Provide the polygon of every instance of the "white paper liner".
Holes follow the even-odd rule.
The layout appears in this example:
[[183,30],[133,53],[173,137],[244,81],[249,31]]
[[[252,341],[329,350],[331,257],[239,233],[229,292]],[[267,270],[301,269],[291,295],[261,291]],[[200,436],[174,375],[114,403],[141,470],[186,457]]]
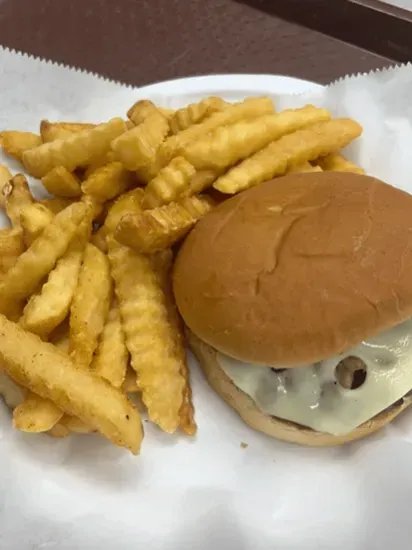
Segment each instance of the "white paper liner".
[[[148,424],[141,457],[133,457],[96,436],[78,436],[60,440],[13,431],[9,412],[0,403],[0,549],[110,550],[114,549],[177,549],[302,550],[387,550],[392,543],[397,549],[410,547],[412,495],[412,412],[368,440],[333,449],[309,449],[278,442],[250,430],[208,386],[196,365],[191,361],[199,435],[194,442],[182,437],[170,437]],[[312,103],[330,108],[335,116],[352,116],[364,125],[364,136],[346,153],[372,174],[411,192],[412,97],[412,69],[409,65],[341,79],[326,89],[300,95],[278,96],[276,92],[305,91],[309,85],[270,77],[230,76],[183,80],[138,90],[91,74],[5,50],[0,50],[0,129],[38,130],[39,119],[97,121],[124,114],[133,101],[146,95],[166,106],[177,106],[213,93],[238,101],[242,96],[273,93],[278,109]],[[15,169],[17,165],[3,156],[0,160]]]

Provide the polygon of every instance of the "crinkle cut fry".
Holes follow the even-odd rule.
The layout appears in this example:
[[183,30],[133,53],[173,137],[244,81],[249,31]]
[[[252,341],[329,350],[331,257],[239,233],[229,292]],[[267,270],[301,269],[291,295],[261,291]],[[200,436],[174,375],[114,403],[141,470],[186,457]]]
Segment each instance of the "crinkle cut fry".
[[42,141],[40,136],[31,132],[9,131],[4,131],[0,133],[0,145],[5,153],[21,162],[24,151],[31,149],[40,145]]
[[127,117],[132,121],[135,126],[137,126],[141,124],[151,116],[155,114],[160,114],[168,118],[164,112],[155,105],[152,101],[148,100],[139,100],[129,109],[127,113]]
[[[81,260],[83,255],[85,244],[90,233],[92,211],[91,210],[77,228],[77,237],[69,245],[65,253],[59,261],[55,268],[49,275],[48,280],[43,286],[40,294],[32,297],[33,302],[28,303],[19,322],[21,327],[44,338],[60,322],[65,318],[70,307],[77,283]],[[56,404],[29,391],[25,400],[13,415],[15,427],[27,431],[46,431],[53,428],[63,417],[63,412]],[[43,422],[29,422],[32,417],[39,417]],[[59,296],[58,305],[52,297],[56,292]],[[47,304],[51,300],[55,308],[49,308]],[[66,287],[62,290],[58,287],[62,284]],[[68,278],[72,279],[69,283]]]
[[106,236],[114,232],[121,218],[128,212],[142,212],[142,207],[143,191],[140,187],[124,194],[116,200],[109,210],[103,227],[105,231]]
[[20,215],[22,211],[26,206],[34,203],[34,199],[31,193],[26,177],[22,174],[17,174],[4,184],[2,188],[0,203],[4,207],[13,227],[21,227]]
[[119,308],[116,300],[113,300],[106,322],[102,332],[98,346],[91,365],[91,370],[100,376],[104,378],[115,387],[121,387],[125,379],[129,355],[126,345],[124,332],[121,320]]
[[53,212],[41,203],[36,202],[22,207],[20,214],[20,223],[23,233],[24,244],[25,244],[27,248],[38,238],[45,228],[52,220],[54,216]]
[[112,297],[112,284],[109,261],[106,255],[89,242],[86,247],[82,266],[80,270],[77,287],[71,305],[70,316],[69,353],[75,364],[84,369],[89,368],[101,334],[107,318]]
[[307,161],[300,164],[294,165],[289,168],[287,172],[288,174],[293,173],[304,173],[317,172],[321,172],[323,171],[321,167],[317,165],[313,165],[309,162]]
[[113,199],[124,192],[131,187],[134,181],[134,175],[126,170],[120,162],[111,162],[109,164],[99,167],[88,176],[81,186],[81,190],[87,195],[94,197],[97,201],[102,202]]
[[58,258],[62,256],[81,223],[86,217],[90,210],[88,206],[82,203],[75,203],[56,215],[40,236],[36,239],[29,249],[24,252],[17,260],[15,264],[7,273],[5,277],[0,283],[0,312],[6,314],[14,310],[14,306],[19,302],[27,298],[34,292],[41,281],[53,268]]
[[[5,184],[13,177],[8,167],[0,164],[0,196],[1,198],[2,193],[1,193]],[[3,202],[0,198],[0,204],[3,206]]]
[[208,213],[214,206],[213,201],[208,197],[192,196],[175,203],[171,203],[167,205],[140,213],[132,213],[124,215],[118,225],[114,237],[121,243],[142,253],[147,254],[167,249],[184,237],[201,217]]
[[171,274],[173,255],[171,249],[152,256],[152,264],[155,271],[164,290],[170,323],[173,328],[173,332],[175,335],[176,354],[181,358],[181,374],[185,382],[182,403],[179,413],[181,430],[188,435],[195,435],[197,431],[197,427],[194,416],[194,408],[192,400],[192,392],[190,384],[190,375],[188,365],[183,328],[183,323],[179,315],[175,302],[171,283],[172,279]]
[[271,143],[265,148],[239,164],[217,179],[213,187],[222,193],[233,194],[285,173],[289,166],[317,159],[317,158],[339,150],[347,145],[362,133],[362,127],[356,122],[350,119],[336,119],[327,122],[316,124],[305,129],[299,130],[292,134],[287,135]]
[[137,374],[142,393],[142,399],[148,410],[149,418],[168,433],[174,433],[179,426],[180,420],[179,413],[182,403],[185,381],[182,375],[182,362],[176,351],[174,333],[169,321],[165,297],[160,282],[153,269],[149,258],[133,251],[117,243],[112,236],[108,240],[110,262],[126,338],[126,344],[131,355],[131,364]]
[[151,162],[154,158],[160,145],[164,140],[169,131],[169,124],[167,118],[158,112],[150,116],[139,125],[128,131],[112,142],[111,146],[118,160],[129,170],[137,170]]
[[161,144],[157,152],[156,157],[152,162],[150,166],[151,177],[154,177],[159,170],[170,162],[175,157],[180,155],[183,147],[192,141],[208,133],[221,126],[229,125],[244,120],[251,119],[268,114],[274,113],[274,106],[272,100],[267,97],[262,97],[258,98],[249,98],[242,102],[231,105],[223,111],[217,112],[208,117],[202,122],[189,127],[185,130],[169,137]]
[[188,161],[181,157],[176,157],[156,175],[157,176],[150,180],[145,190],[145,194],[143,200],[143,208],[154,208],[171,202],[175,200],[187,190],[196,173],[195,169]]
[[365,173],[363,169],[352,162],[346,159],[338,153],[333,153],[319,159],[315,162],[320,168],[326,171],[336,171],[354,173],[363,174]]
[[43,177],[54,168],[57,166],[64,166],[70,173],[76,168],[85,166],[91,163],[105,155],[109,149],[112,141],[126,131],[126,123],[120,118],[114,118],[108,122],[86,130],[72,134],[66,139],[59,139],[48,143],[44,143],[38,147],[28,150],[23,153],[23,163],[28,173],[35,177]]
[[94,124],[86,123],[60,122],[51,122],[47,120],[42,120],[40,124],[40,132],[43,143],[49,142],[53,141],[57,139],[66,139],[74,133],[93,128],[97,125]]
[[88,425],[93,427],[117,445],[128,448],[133,454],[138,454],[143,434],[139,413],[122,393],[107,382],[94,374],[77,368],[68,357],[53,345],[41,341],[39,337],[25,331],[2,315],[0,315],[0,358],[8,373],[15,382],[35,392],[45,399],[58,402],[62,409],[68,414],[79,418]]
[[173,134],[175,134],[201,122],[213,113],[222,111],[230,105],[230,104],[219,97],[208,97],[199,102],[190,104],[183,108],[176,111],[170,119],[170,126]]
[[25,248],[21,229],[17,228],[5,228],[0,230],[0,273],[5,274],[16,262],[20,255],[24,252]]
[[73,202],[71,199],[66,199],[58,197],[53,197],[52,198],[40,199],[37,203],[49,209],[53,214],[57,214],[63,210]]
[[115,161],[115,156],[113,151],[109,150],[101,157],[97,158],[91,163],[87,167],[84,171],[84,180],[88,179],[91,174],[99,168],[103,167]]
[[25,307],[20,324],[28,331],[35,333],[44,338],[48,336],[67,316],[76,287],[81,263],[84,251],[84,242],[79,239],[74,239],[69,245],[65,253],[57,262],[56,266],[50,273],[47,280],[42,287],[40,292],[31,297]]
[[41,179],[44,186],[49,193],[60,197],[71,198],[80,196],[81,194],[80,180],[77,176],[62,166],[56,166]]
[[325,109],[316,108],[310,104],[302,108],[285,110],[277,114],[266,115],[255,119],[242,121],[228,126],[219,127],[212,132],[186,145],[182,151],[182,155],[198,170],[222,170],[229,167],[246,158],[265,147],[271,142],[281,137],[313,124],[330,120],[332,115]]

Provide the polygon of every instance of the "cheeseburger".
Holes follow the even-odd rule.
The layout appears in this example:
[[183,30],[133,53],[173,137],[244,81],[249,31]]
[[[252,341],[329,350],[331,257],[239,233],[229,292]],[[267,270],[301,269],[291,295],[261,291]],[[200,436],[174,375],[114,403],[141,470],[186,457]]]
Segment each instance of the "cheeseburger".
[[361,438],[377,430],[393,419],[412,402],[412,196],[373,178],[354,174],[325,172],[291,175],[261,184],[224,202],[198,222],[179,250],[174,269],[174,291],[177,305],[187,327],[189,343],[211,385],[240,415],[253,428],[280,439],[307,445],[334,445]]

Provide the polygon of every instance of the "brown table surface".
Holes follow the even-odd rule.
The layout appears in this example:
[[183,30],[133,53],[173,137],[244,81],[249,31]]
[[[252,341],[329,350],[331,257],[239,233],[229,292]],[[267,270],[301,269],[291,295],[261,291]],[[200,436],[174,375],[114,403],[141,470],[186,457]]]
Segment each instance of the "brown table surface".
[[241,2],[230,0],[3,0],[0,4],[0,41],[2,45],[98,73],[110,78],[135,85],[190,75],[218,73],[261,73],[284,74],[326,83],[344,74],[374,69],[394,63],[391,59],[374,54],[295,24],[291,23]]

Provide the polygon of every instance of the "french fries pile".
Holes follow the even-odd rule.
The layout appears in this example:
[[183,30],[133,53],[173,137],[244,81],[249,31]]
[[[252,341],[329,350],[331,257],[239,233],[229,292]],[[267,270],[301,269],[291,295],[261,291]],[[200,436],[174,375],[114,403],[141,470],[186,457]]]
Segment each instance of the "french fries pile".
[[250,98],[234,105],[214,96],[176,111],[161,108],[146,100],[135,103],[127,114],[128,120],[116,118],[102,124],[60,123],[41,122],[39,134],[6,130],[0,134],[0,143],[5,153],[20,161],[28,175],[39,178],[52,197],[36,201],[23,174],[12,175],[6,166],[0,166],[1,205],[8,216],[12,227],[0,230],[0,389],[13,412],[13,425],[19,430],[65,437],[73,433],[99,432],[113,442],[138,454],[143,434],[139,412],[146,409],[149,419],[170,434],[180,429],[192,436],[196,431],[188,368],[180,319],[173,300],[170,277],[174,245],[184,238],[197,221],[226,197],[284,173],[332,170],[363,172],[360,168],[341,157],[339,151],[362,133],[361,126],[351,119],[332,119],[328,111],[312,106],[276,113],[272,101],[266,97]]

